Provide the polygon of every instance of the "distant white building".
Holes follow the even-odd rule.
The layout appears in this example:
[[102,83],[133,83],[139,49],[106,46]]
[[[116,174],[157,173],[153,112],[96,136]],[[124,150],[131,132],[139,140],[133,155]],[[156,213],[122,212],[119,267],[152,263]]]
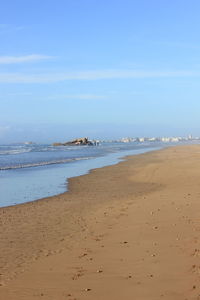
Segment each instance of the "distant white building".
[[153,137],[152,138],[148,138],[148,141],[155,142],[153,141],[157,141],[157,138]]
[[172,137],[171,140],[171,142],[178,142],[179,140],[179,138],[177,137]]
[[145,140],[145,138],[143,137],[141,138],[139,138],[139,142],[144,142]]
[[161,140],[163,142],[170,142],[170,138],[168,137],[161,137],[160,141]]

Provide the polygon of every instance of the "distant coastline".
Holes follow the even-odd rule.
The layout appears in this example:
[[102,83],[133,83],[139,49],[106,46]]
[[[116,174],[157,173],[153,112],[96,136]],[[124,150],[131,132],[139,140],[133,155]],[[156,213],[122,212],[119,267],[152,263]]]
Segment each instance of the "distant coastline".
[[90,145],[98,145],[101,143],[132,143],[137,142],[135,143],[154,142],[170,143],[187,142],[196,142],[200,141],[200,137],[198,136],[192,136],[191,134],[187,136],[170,136],[148,137],[129,137],[131,136],[114,139],[99,139],[101,138],[91,139],[86,137],[82,138],[78,138],[64,142],[41,142],[31,141],[19,142],[5,143],[1,143],[0,145],[31,145],[40,144],[56,146],[74,146],[81,145],[79,146]]

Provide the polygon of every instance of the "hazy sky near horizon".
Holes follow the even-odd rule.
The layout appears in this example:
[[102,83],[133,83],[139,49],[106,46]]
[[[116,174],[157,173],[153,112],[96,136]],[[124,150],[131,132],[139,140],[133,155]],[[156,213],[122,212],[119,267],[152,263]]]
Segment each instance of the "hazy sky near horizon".
[[123,136],[134,136],[185,135],[189,133],[200,136],[200,34],[199,1],[173,0],[107,0],[42,0],[8,0],[1,3],[0,22],[0,143],[25,140],[46,141],[60,140],[85,135],[94,138],[113,138]]

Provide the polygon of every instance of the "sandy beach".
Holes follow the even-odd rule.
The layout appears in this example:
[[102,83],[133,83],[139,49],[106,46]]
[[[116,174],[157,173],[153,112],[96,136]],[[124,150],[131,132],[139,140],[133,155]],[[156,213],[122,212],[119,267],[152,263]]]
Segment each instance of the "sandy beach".
[[35,300],[39,299],[50,300],[156,300],[160,299],[173,300],[200,300],[200,225],[199,221],[200,211],[200,145],[174,147],[130,157],[116,165],[94,170],[89,174],[75,178],[69,179],[69,192],[53,197],[33,202],[0,209],[0,300]]

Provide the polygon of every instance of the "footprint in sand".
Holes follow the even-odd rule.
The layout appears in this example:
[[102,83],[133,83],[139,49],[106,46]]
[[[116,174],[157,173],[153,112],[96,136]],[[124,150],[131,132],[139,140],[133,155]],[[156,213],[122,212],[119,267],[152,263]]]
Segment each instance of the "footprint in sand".
[[122,244],[128,244],[128,241],[122,241],[124,242],[119,242]]
[[79,254],[79,258],[80,258],[84,257],[88,255],[88,253],[84,253],[80,255]]
[[94,240],[99,242],[100,241],[102,240],[99,238],[94,238]]
[[121,211],[125,211],[129,208],[128,207],[125,207],[121,208]]
[[85,288],[84,291],[89,292],[87,291],[91,291],[91,288]]
[[134,276],[131,275],[129,275],[124,278],[129,279],[130,279]]
[[156,254],[151,254],[151,257],[156,257]]
[[128,214],[122,213],[121,213],[115,217],[117,218],[115,219],[119,219],[119,218],[124,216],[128,216]]
[[72,276],[72,280],[76,280],[83,276],[85,274],[85,270],[84,270],[80,268],[79,271]]
[[99,269],[95,272],[100,273],[104,272],[103,271],[102,269]]
[[199,249],[195,249],[193,253],[192,252],[192,256],[200,256],[200,250]]

